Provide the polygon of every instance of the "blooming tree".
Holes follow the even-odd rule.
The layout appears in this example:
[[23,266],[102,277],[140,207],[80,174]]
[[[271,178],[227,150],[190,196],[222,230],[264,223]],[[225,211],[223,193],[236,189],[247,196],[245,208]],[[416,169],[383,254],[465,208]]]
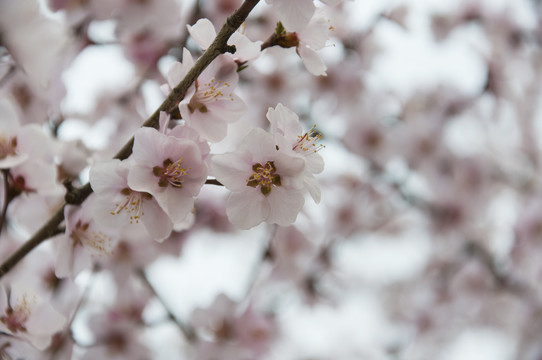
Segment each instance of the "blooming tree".
[[[14,359],[321,359],[461,359],[474,342],[481,359],[542,359],[540,334],[542,222],[540,95],[542,6],[539,1],[466,2],[432,6],[411,2],[336,0],[25,0],[0,2],[0,358]],[[131,73],[128,81],[88,95],[82,90],[94,77],[123,71],[112,64],[75,71],[92,51],[105,57],[110,49]],[[88,109],[71,106],[72,98],[83,98]]]

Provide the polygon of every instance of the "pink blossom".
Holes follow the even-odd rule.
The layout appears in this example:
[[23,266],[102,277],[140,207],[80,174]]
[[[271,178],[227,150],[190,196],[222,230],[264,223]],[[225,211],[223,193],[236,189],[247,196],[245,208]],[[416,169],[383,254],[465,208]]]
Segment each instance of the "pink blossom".
[[204,341],[199,343],[196,351],[199,359],[213,359],[218,357],[225,360],[245,360],[258,358],[266,352],[275,335],[276,325],[272,317],[258,312],[250,305],[246,307],[233,301],[224,294],[219,294],[208,308],[204,309],[198,308],[193,311],[190,321],[193,327],[197,329],[203,339],[212,339],[212,341]]
[[292,224],[295,220],[304,203],[304,183],[305,161],[299,157],[277,147],[271,135],[263,130],[258,128],[250,131],[242,141],[237,152],[233,152],[217,155],[212,158],[213,175],[227,188],[232,191],[227,201],[226,210],[229,220],[234,224],[243,229],[249,229],[264,221],[271,224],[275,223],[282,226]]
[[31,290],[22,288],[13,284],[7,291],[4,286],[0,287],[0,327],[0,331],[7,333],[27,341],[39,350],[43,350],[48,347],[54,334],[62,329],[66,321],[65,317],[59,313],[46,302],[36,293]]
[[329,23],[329,20],[322,11],[317,10],[304,29],[296,30],[299,43],[296,48],[296,50],[308,71],[314,75],[326,75],[326,66],[316,51],[321,49],[325,46],[326,42],[329,38],[329,34],[332,28]]
[[173,224],[167,215],[154,198],[149,193],[132,190],[128,185],[129,161],[121,161],[116,159],[95,164],[90,171],[89,177],[91,185],[96,195],[92,210],[93,217],[99,224],[107,227],[122,228],[128,226],[139,227],[143,226],[146,232],[153,238],[159,241],[165,239],[172,232]]
[[[212,62],[188,90],[184,98],[179,104],[179,109],[182,117],[190,127],[194,128],[203,138],[212,142],[217,142],[223,139],[227,133],[227,125],[239,119],[246,112],[246,104],[233,92],[238,82],[237,64],[226,56],[222,55]],[[189,51],[184,49],[182,63],[175,63],[168,72],[168,84],[172,89],[182,80],[188,71],[195,63]]]
[[183,139],[165,135],[152,128],[142,128],[136,131],[132,157],[134,164],[128,172],[128,184],[131,189],[151,194],[174,224],[182,222],[194,208],[194,197],[198,194],[206,179],[208,170],[198,144],[189,139]]
[[0,117],[3,121],[0,121],[0,169],[10,168],[11,167],[21,163],[25,160],[27,156],[23,154],[19,154],[17,150],[17,135],[19,128],[19,123],[17,118],[17,114],[15,109],[9,101],[5,99],[0,99]]
[[92,257],[103,256],[110,255],[112,249],[116,241],[111,232],[107,232],[96,224],[92,219],[90,213],[90,209],[95,196],[91,196],[86,201],[83,206],[76,206],[66,205],[65,209],[66,229],[65,234],[55,238],[56,251],[55,268],[55,272],[57,277],[61,278],[69,276],[73,278],[83,270],[88,269],[92,266]]
[[288,29],[292,31],[297,31],[306,27],[315,11],[315,6],[313,0],[298,0],[294,1],[288,0],[266,0],[267,3],[271,4],[283,25]]
[[[232,34],[228,42],[229,45],[235,45],[236,51],[233,55],[234,59],[239,62],[243,62],[253,60],[259,56],[261,52],[261,41],[253,42],[239,30],[238,30]],[[198,45],[204,50],[205,50],[209,47],[216,36],[216,31],[211,21],[205,18],[198,20],[193,26],[187,25],[188,31]]]
[[316,203],[320,202],[321,193],[317,182],[313,174],[317,174],[323,171],[324,167],[324,160],[318,152],[324,146],[318,143],[321,137],[313,128],[307,132],[303,132],[299,119],[296,113],[280,103],[274,108],[269,108],[266,116],[270,122],[273,135],[275,136],[275,141],[278,146],[286,149],[290,149],[305,160],[304,186],[308,189],[311,196]]

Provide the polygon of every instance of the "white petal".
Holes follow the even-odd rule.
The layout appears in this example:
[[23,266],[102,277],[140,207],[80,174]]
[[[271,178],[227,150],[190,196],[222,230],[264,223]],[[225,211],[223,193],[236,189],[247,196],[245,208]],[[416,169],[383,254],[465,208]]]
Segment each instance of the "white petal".
[[322,12],[320,8],[314,15],[309,23],[305,29],[298,33],[301,42],[307,45],[314,50],[318,50],[324,47],[326,43],[329,38],[330,30],[330,25],[329,20],[323,11]]
[[92,166],[89,172],[89,181],[94,192],[98,193],[109,190],[122,189],[123,185],[126,185],[126,180],[119,175],[118,169],[121,165],[121,160],[116,159],[99,162]]
[[244,161],[237,153],[226,153],[226,154],[213,155],[211,162],[212,170],[212,174],[228,189],[235,192],[241,191],[246,188],[247,179],[252,172],[251,165]]
[[128,176],[128,184],[131,189],[142,192],[147,192],[155,196],[158,194],[163,192],[165,188],[159,187],[157,178],[152,172],[150,168],[145,166],[133,165],[130,170]]
[[306,176],[304,184],[307,189],[308,189],[309,193],[313,199],[316,204],[320,204],[319,203],[321,199],[321,191],[318,185],[318,183],[315,177],[311,174],[306,174]]
[[163,193],[157,194],[156,193],[155,198],[163,210],[168,214],[170,218],[173,223],[178,223],[184,220],[188,214],[194,207],[194,198],[190,197],[184,195],[182,190],[177,188],[167,187]]
[[139,164],[151,165],[162,165],[162,161],[167,159],[163,157],[163,148],[162,143],[167,137],[166,135],[162,134],[153,128],[146,127],[142,127],[135,132],[132,159]]
[[306,162],[306,168],[310,173],[317,174],[322,172],[325,164],[322,156],[315,152],[305,156]]
[[73,268],[73,263],[74,259],[73,248],[72,242],[67,235],[62,234],[53,240],[56,246],[55,263],[55,274],[58,278],[62,278],[72,276]]
[[211,44],[216,36],[216,31],[211,21],[205,18],[201,18],[193,26],[187,25],[188,30],[190,34],[193,38],[196,43],[205,51]]
[[297,216],[304,204],[304,198],[301,191],[288,191],[280,187],[273,187],[270,194],[267,196],[270,207],[270,212],[266,221],[271,224],[275,223],[281,226],[288,226],[295,222]]
[[279,19],[282,23],[287,31],[293,32],[302,30],[308,23],[312,17],[315,10],[313,0],[273,0],[273,6],[278,15]]
[[162,241],[169,236],[173,228],[173,224],[169,218],[155,200],[143,200],[143,214],[140,219],[145,226],[147,231],[152,238],[158,241]]
[[326,70],[327,68],[320,57],[317,52],[310,48],[302,45],[297,48],[298,53],[302,60],[307,70],[314,75],[318,76],[322,75],[326,75]]
[[299,122],[299,118],[297,114],[290,109],[280,103],[274,108],[274,109],[270,107],[266,115],[267,119],[270,121],[274,134],[278,134],[284,136],[290,140],[296,140],[298,135],[302,134],[302,128]]
[[262,41],[253,42],[246,36],[237,31],[233,33],[228,42],[228,44],[232,44],[236,46],[235,57],[241,61],[250,61],[256,59],[261,53],[261,47]]
[[204,114],[198,111],[191,114],[186,103],[182,103],[179,105],[181,116],[187,121],[188,125],[198,132],[201,137],[211,142],[218,142],[225,138],[227,134],[227,124],[220,116],[210,113],[206,113]]
[[268,161],[271,156],[273,156],[276,151],[275,144],[272,135],[260,128],[255,128],[250,131],[241,142],[239,149],[242,152],[247,152],[251,154],[253,159],[257,162],[264,162]]
[[26,326],[29,334],[33,335],[31,339],[33,345],[39,350],[45,349],[50,343],[52,335],[61,330],[62,330],[66,322],[66,318],[58,312],[48,303],[42,302],[39,307],[34,310],[26,323]]
[[226,208],[227,216],[231,223],[242,229],[249,229],[261,223],[268,217],[270,209],[265,196],[261,193],[259,189],[247,188],[245,191],[231,194],[227,201]]

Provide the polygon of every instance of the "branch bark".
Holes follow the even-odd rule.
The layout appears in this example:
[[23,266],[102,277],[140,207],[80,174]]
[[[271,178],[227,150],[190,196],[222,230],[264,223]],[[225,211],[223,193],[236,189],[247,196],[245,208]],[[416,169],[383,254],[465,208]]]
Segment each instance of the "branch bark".
[[[159,123],[159,115],[161,111],[172,112],[184,97],[188,89],[197,78],[213,60],[223,53],[235,51],[235,47],[227,45],[227,42],[230,37],[241,25],[246,19],[255,6],[258,4],[259,0],[245,0],[241,6],[228,18],[217,35],[213,42],[197,61],[184,78],[172,91],[155,112],[144,122],[142,126],[157,128]],[[19,261],[43,241],[59,233],[59,227],[64,219],[64,208],[66,204],[80,204],[93,192],[89,183],[80,188],[71,189],[66,195],[66,203],[52,216],[48,222],[44,225],[25,243],[10,256],[0,267],[0,278],[10,271]],[[131,155],[134,140],[133,136],[117,153],[114,158],[122,160],[127,158]]]

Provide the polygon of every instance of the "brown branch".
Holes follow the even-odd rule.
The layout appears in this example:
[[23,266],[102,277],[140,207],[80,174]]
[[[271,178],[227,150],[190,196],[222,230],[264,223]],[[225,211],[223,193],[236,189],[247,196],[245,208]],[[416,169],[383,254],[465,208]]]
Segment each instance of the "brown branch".
[[140,277],[145,284],[161,304],[164,309],[168,315],[169,319],[170,319],[177,325],[181,332],[186,338],[189,342],[193,342],[197,340],[197,336],[193,329],[188,325],[183,322],[176,317],[167,305],[162,297],[158,294],[146,275],[145,271],[142,269],[138,271]]
[[2,232],[5,221],[7,214],[7,209],[10,201],[9,186],[9,178],[8,180],[9,173],[9,169],[2,169],[3,178],[4,196],[2,208],[0,216],[0,233]]
[[[226,52],[234,52],[236,48],[226,44],[230,37],[246,19],[254,7],[258,4],[259,0],[245,0],[241,6],[228,18],[213,42],[196,62],[183,79],[171,92],[155,112],[146,120],[142,126],[157,128],[159,123],[159,115],[161,111],[172,112],[183,98],[191,85],[210,63],[220,55]],[[6,260],[0,267],[0,278],[8,272],[27,254],[43,241],[58,233],[60,224],[64,219],[64,204],[39,231]],[[67,192],[65,199],[67,204],[81,204],[93,191],[88,183],[79,189],[74,188]],[[132,137],[113,158],[122,160],[128,158],[132,152],[134,138]]]
[[58,234],[59,232],[59,225],[64,219],[64,204],[51,218],[48,222],[44,225],[25,243],[10,256],[0,267],[0,277],[4,276],[8,272],[31,251],[38,245],[46,239]]
[[2,78],[0,78],[0,87],[3,87],[8,81],[11,77],[15,75],[17,69],[15,65],[13,64],[12,64]]
[[210,185],[225,186],[217,180],[215,179],[207,179],[205,183],[205,184]]

